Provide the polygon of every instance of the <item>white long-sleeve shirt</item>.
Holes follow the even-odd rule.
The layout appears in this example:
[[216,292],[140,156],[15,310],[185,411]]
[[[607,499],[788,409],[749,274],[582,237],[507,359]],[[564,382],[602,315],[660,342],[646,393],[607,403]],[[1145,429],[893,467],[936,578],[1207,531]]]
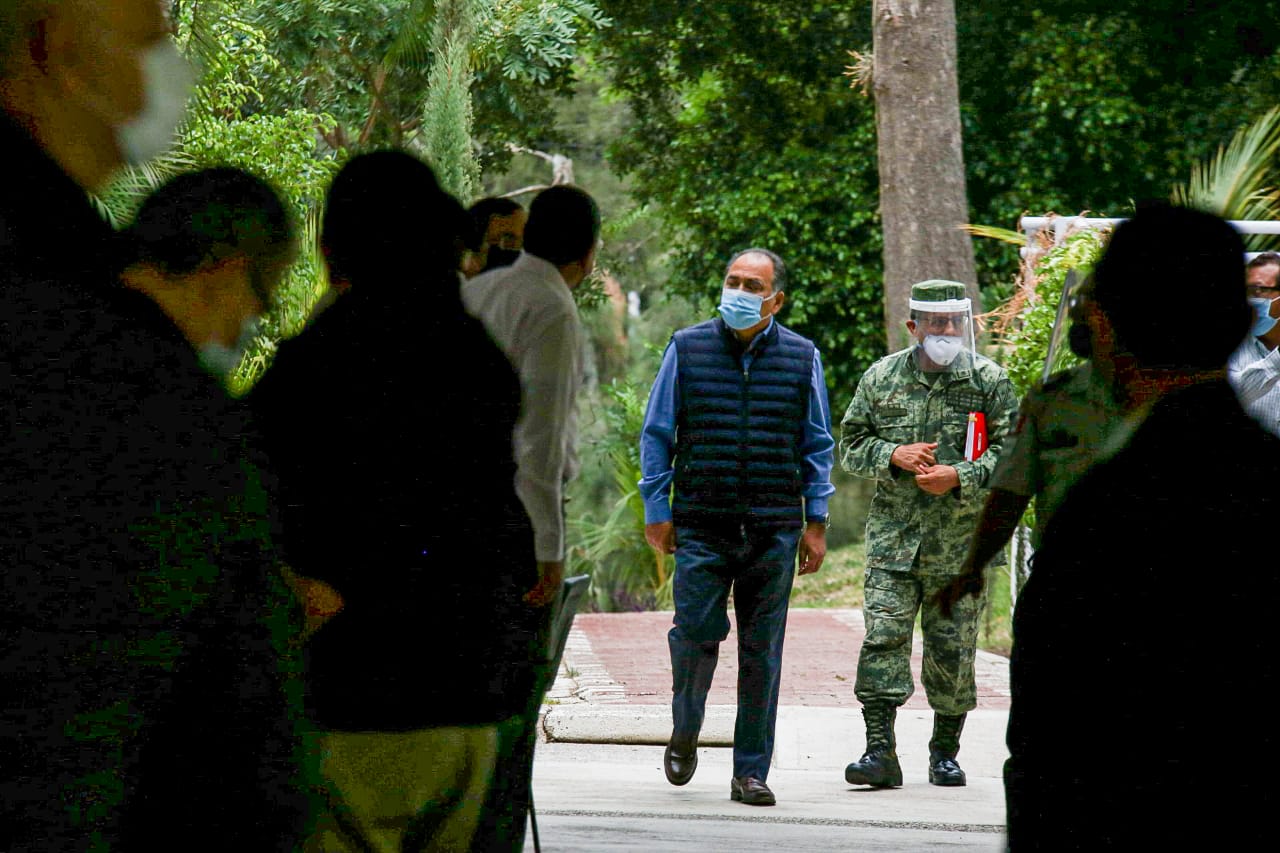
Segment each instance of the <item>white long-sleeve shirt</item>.
[[1249,336],[1232,355],[1228,362],[1228,377],[1242,405],[1251,416],[1270,432],[1280,435],[1280,348],[1271,350],[1255,337]]
[[512,266],[494,269],[463,284],[462,297],[467,311],[481,321],[521,376],[522,405],[512,442],[517,465],[516,490],[533,523],[537,561],[563,561],[565,544],[563,501],[564,485],[577,474],[576,436],[577,432],[576,398],[582,379],[582,333],[578,314],[568,286],[554,265],[537,257],[522,253]]

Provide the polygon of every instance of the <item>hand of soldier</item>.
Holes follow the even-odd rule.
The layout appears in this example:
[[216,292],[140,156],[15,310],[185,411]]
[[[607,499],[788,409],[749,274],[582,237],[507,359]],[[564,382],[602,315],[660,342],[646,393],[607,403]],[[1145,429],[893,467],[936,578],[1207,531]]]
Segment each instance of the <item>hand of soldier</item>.
[[936,442],[930,443],[921,442],[912,444],[900,445],[893,450],[890,462],[908,473],[917,474],[922,474],[936,463],[934,452],[937,446]]
[[806,524],[799,543],[798,556],[799,567],[798,574],[803,575],[817,572],[824,561],[827,549],[826,544],[826,523],[811,523]]
[[963,596],[979,596],[983,591],[985,581],[982,570],[974,570],[967,565],[963,572],[954,578],[936,594],[936,603],[943,617],[949,619],[953,617],[954,607]]
[[945,465],[935,465],[924,472],[916,475],[915,479],[918,486],[928,494],[937,495],[942,495],[959,486],[959,480],[958,473],[953,466]]
[[645,524],[645,537],[650,546],[661,553],[668,554],[674,554],[676,550],[676,539],[674,527],[671,521]]

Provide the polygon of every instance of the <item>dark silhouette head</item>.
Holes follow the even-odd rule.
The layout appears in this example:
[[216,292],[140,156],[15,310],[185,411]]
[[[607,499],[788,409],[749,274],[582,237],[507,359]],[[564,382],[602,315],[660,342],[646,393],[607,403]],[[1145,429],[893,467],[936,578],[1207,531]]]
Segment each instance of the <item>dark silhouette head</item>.
[[[517,202],[509,198],[497,197],[485,197],[472,204],[468,211],[473,223],[475,230],[481,241],[486,241],[492,220],[519,216],[525,213],[524,208]],[[504,246],[504,248],[519,248],[518,244],[514,246]]]
[[1246,302],[1241,267],[1244,248],[1240,236],[1225,220],[1211,214],[1175,206],[1146,206],[1117,228],[1095,269],[1092,298],[1113,328],[1119,347],[1132,356],[1137,367],[1170,370],[1220,370],[1248,332],[1252,313]]
[[524,234],[524,251],[560,267],[577,262],[584,262],[593,255],[601,227],[601,218],[597,205],[589,194],[579,188],[567,185],[557,185],[542,191],[532,201]]
[[270,305],[274,278],[266,273],[287,265],[295,250],[295,232],[291,218],[277,192],[266,182],[237,168],[219,167],[179,175],[162,185],[144,200],[126,234],[131,254],[129,262],[151,265],[168,276],[184,276],[239,256],[248,260],[253,271],[252,284],[264,305]]
[[382,151],[358,155],[346,163],[334,178],[327,193],[320,240],[333,281],[347,284],[358,290],[363,287],[388,288],[435,278],[447,270],[450,282],[456,284],[454,277],[469,226],[465,211],[456,199],[442,190],[430,166],[405,152]]
[[469,262],[464,262],[463,270],[469,275],[512,264],[518,257],[523,247],[523,235],[528,216],[523,207],[512,199],[500,197],[485,197],[474,203],[468,210],[472,225],[469,241],[466,248],[473,254]]

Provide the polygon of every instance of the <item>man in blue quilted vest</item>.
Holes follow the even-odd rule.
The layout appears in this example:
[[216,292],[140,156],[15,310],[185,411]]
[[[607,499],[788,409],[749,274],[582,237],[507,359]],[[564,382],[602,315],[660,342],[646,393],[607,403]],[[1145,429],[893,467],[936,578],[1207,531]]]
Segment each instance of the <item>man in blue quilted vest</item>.
[[821,359],[814,344],[774,320],[785,301],[786,268],[781,258],[766,249],[750,248],[733,256],[726,271],[718,317],[674,333],[651,391],[641,438],[641,491],[645,504],[647,542],[658,551],[675,554],[674,624],[668,635],[673,674],[673,733],[663,760],[667,779],[674,785],[688,784],[696,769],[698,739],[721,642],[728,636],[727,599],[733,593],[739,652],[738,696],[731,799],[751,805],[773,805],[776,799],[766,783],[772,756],[785,622],[794,573],[816,573],[825,556],[834,443]]

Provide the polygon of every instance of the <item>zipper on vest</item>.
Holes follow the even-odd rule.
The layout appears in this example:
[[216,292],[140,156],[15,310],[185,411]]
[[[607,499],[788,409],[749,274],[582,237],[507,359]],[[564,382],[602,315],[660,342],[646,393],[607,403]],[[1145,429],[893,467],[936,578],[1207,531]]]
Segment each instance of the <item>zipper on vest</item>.
[[737,501],[741,515],[745,515],[749,508],[744,495],[748,470],[747,457],[749,442],[748,434],[750,422],[749,406],[750,394],[749,385],[750,359],[748,355],[744,354],[743,359],[743,380],[740,398],[738,455],[738,490]]

